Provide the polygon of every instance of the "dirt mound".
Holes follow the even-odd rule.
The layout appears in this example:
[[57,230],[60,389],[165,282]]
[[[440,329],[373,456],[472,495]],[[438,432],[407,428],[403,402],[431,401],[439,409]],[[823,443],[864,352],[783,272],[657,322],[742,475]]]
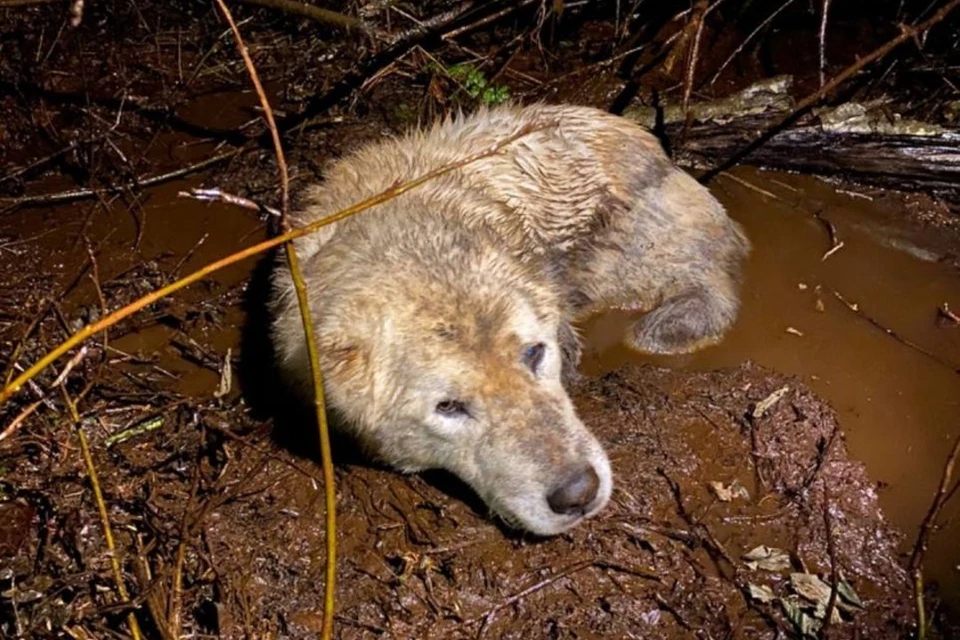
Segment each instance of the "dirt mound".
[[[337,473],[339,566],[337,636],[343,638],[629,638],[722,637],[771,638],[797,634],[800,624],[816,627],[829,608],[836,613],[826,637],[898,638],[907,635],[911,623],[908,584],[896,554],[898,536],[885,522],[862,466],[849,460],[832,411],[798,382],[748,364],[734,370],[699,375],[642,367],[581,381],[574,396],[584,420],[608,447],[617,480],[613,501],[601,516],[567,535],[543,541],[517,536],[487,519],[479,502],[447,475],[404,476],[367,465],[341,461]],[[322,487],[316,465],[277,445],[235,405],[232,410],[210,407],[172,412],[158,431],[106,448],[100,432],[92,429],[97,460],[128,582],[149,635],[166,636],[171,619],[181,634],[217,633],[221,637],[311,638],[321,624],[324,545]],[[110,605],[113,589],[95,508],[76,456],[49,455],[40,439],[21,438],[18,451],[6,457],[6,482],[12,497],[0,518],[0,572],[5,633],[42,637],[65,625],[77,637],[103,637],[105,627],[120,628],[126,612]],[[830,606],[832,574],[843,578]]]

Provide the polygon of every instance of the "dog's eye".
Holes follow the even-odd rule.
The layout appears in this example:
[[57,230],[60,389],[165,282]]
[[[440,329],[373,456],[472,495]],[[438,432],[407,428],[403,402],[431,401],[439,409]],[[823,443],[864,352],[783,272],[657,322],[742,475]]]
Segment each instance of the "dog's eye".
[[522,359],[525,365],[532,371],[536,373],[543,359],[545,348],[544,343],[537,343],[526,348],[523,354]]
[[447,400],[439,402],[436,406],[435,411],[439,414],[449,416],[463,415],[467,413],[466,408],[464,403],[456,400]]

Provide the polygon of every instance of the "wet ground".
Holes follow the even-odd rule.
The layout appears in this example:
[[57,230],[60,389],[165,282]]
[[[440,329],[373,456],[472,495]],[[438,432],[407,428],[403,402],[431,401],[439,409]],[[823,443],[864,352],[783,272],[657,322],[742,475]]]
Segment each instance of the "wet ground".
[[[896,555],[897,534],[886,525],[861,465],[847,460],[843,438],[829,409],[798,381],[746,366],[713,374],[674,373],[661,369],[630,369],[589,381],[576,390],[577,406],[608,447],[619,484],[609,510],[582,528],[545,542],[520,538],[484,518],[482,506],[449,477],[436,474],[407,478],[365,465],[341,463],[336,474],[339,509],[338,638],[463,638],[684,638],[692,633],[774,639],[793,629],[786,612],[793,609],[811,617],[828,603],[821,586],[836,574],[850,586],[826,637],[903,638],[912,623],[908,585]],[[103,432],[94,432],[94,446],[121,546],[128,551],[154,619],[166,621],[172,563],[184,575],[176,618],[184,633],[237,637],[309,637],[319,629],[323,564],[322,493],[314,464],[276,446],[248,420],[207,407],[190,412],[166,411],[162,430],[107,450]],[[53,503],[29,507],[24,500],[8,503],[4,544],[18,553],[8,566],[16,585],[16,622],[29,633],[65,622],[72,632],[91,626],[74,607],[85,600],[82,575],[64,579],[76,553],[93,573],[106,568],[94,515],[73,464],[49,464],[37,454],[18,456],[7,472],[20,478],[19,496],[46,495]],[[778,402],[761,414],[756,405],[786,386]],[[36,557],[43,571],[29,569]]]
[[[689,628],[738,631],[744,637],[773,637],[773,628],[790,626],[780,608],[739,595],[750,584],[769,584],[780,597],[789,593],[789,571],[829,574],[831,565],[823,523],[825,481],[835,522],[836,566],[892,627],[877,628],[878,618],[860,613],[835,628],[841,638],[859,626],[865,638],[902,637],[911,613],[901,565],[940,476],[946,452],[957,431],[960,378],[947,364],[960,361],[960,328],[938,318],[937,307],[960,299],[960,283],[947,230],[906,223],[895,216],[910,199],[846,195],[818,179],[740,169],[713,187],[757,246],[748,268],[742,317],[724,344],[692,357],[655,362],[676,371],[622,368],[646,360],[614,344],[625,319],[610,315],[587,324],[586,386],[577,393],[580,412],[611,449],[619,490],[609,514],[569,536],[542,544],[516,537],[485,520],[482,506],[447,477],[407,478],[354,461],[337,469],[341,556],[338,624],[346,637],[651,637],[684,637]],[[89,408],[105,486],[128,550],[152,540],[139,557],[163,576],[181,538],[189,540],[183,628],[220,632],[225,638],[283,630],[297,638],[318,626],[322,578],[322,503],[311,430],[281,438],[280,448],[242,406],[237,385],[225,399],[214,400],[228,348],[238,369],[245,286],[257,262],[250,261],[145,313],[110,341],[109,371],[98,378],[111,391]],[[177,198],[184,181],[153,190],[141,207],[144,264],[131,273],[126,251],[138,234],[134,219],[99,214],[88,222],[87,234],[106,243],[97,253],[98,276],[110,307],[262,237],[262,225],[254,213]],[[51,413],[6,446],[7,490],[26,504],[42,493],[51,504],[26,507],[9,522],[46,524],[7,532],[9,548],[45,567],[39,575],[18,574],[19,588],[30,593],[69,573],[71,548],[86,563],[103,561],[94,512],[83,487],[74,445],[55,435],[67,425]],[[5,259],[23,265],[4,293],[34,314],[42,301],[22,293],[55,265],[64,284],[86,275],[61,305],[65,319],[95,314],[98,303],[84,249],[70,249],[89,207],[81,204],[47,210],[24,210],[7,217],[26,241],[6,248]],[[928,553],[928,579],[955,594],[960,559],[949,523]],[[792,570],[749,572],[738,558],[760,544],[792,551]],[[165,420],[158,431],[106,449],[106,437],[157,415]],[[755,424],[746,417],[755,403],[785,385],[791,389],[776,411]],[[720,503],[707,487],[710,481],[742,485],[750,497]],[[929,354],[896,341],[839,301],[833,291]],[[24,623],[41,624],[58,612],[25,599]],[[832,241],[817,212],[829,219],[844,246],[824,260]],[[779,458],[756,471],[749,460],[767,447]],[[204,498],[186,499],[196,481]],[[768,427],[770,443],[754,441]]]
[[[358,460],[346,443],[336,443],[340,554],[337,627],[341,637],[632,638],[783,637],[794,605],[813,615],[812,574],[829,583],[835,570],[864,601],[862,609],[841,597],[827,637],[900,638],[909,634],[913,606],[902,568],[960,426],[960,327],[936,310],[943,305],[960,312],[960,234],[956,216],[925,197],[862,190],[805,177],[740,168],[710,185],[754,241],[740,320],[723,344],[687,358],[647,359],[615,344],[626,318],[610,315],[587,323],[586,381],[574,392],[580,413],[610,449],[618,487],[608,512],[569,535],[542,542],[519,536],[486,519],[482,506],[451,478],[439,474],[405,477]],[[255,365],[259,261],[247,260],[123,322],[69,377],[67,388],[80,402],[130,587],[150,638],[186,634],[226,637],[308,637],[320,627],[323,576],[323,501],[312,425],[275,424],[261,404],[269,383]],[[84,323],[204,264],[266,237],[257,214],[177,197],[184,188],[217,184],[270,200],[274,175],[269,152],[256,151],[189,178],[118,198],[13,210],[0,219],[0,334],[7,371],[30,362]],[[124,626],[124,610],[116,605],[102,536],[69,418],[49,390],[43,404],[0,447],[0,604],[2,634],[42,637],[64,624],[74,637],[109,637]],[[307,180],[322,162],[357,142],[410,124],[410,114],[441,108],[412,89],[403,74],[368,89],[357,111],[338,111],[304,137],[294,157],[295,184]],[[536,55],[519,55],[501,75],[518,95],[607,105],[624,85],[601,73],[544,72]],[[960,607],[960,504],[952,504],[926,558],[932,616]],[[198,130],[232,131],[257,118],[249,91],[223,90],[196,97],[177,114]],[[144,173],[155,174],[221,153],[216,136],[167,135],[160,129]],[[68,176],[49,175],[26,186],[28,194],[74,188]],[[765,568],[751,569],[741,556],[761,545],[777,550]],[[784,394],[765,415],[752,417],[758,403],[786,386]],[[4,417],[3,427],[38,394],[31,390]],[[116,142],[128,156],[143,140],[119,135]],[[150,425],[117,444],[110,437]],[[40,377],[40,389],[48,389],[53,372]]]
[[[929,507],[929,497],[940,481],[947,452],[960,433],[960,328],[937,311],[960,297],[960,272],[957,268],[958,246],[953,235],[934,226],[908,225],[896,218],[907,210],[932,216],[937,207],[922,198],[904,201],[879,192],[843,193],[820,179],[743,169],[734,174],[745,183],[721,177],[713,189],[735,218],[744,223],[756,247],[747,270],[743,310],[737,324],[722,345],[683,359],[650,359],[662,365],[683,370],[709,370],[750,360],[780,372],[799,375],[836,410],[852,455],[865,463],[870,477],[878,483],[881,504],[891,521],[906,532],[914,533]],[[960,503],[948,508],[950,522],[931,549],[929,570],[955,599],[960,592]],[[611,342],[628,318],[613,316],[594,321],[588,334],[595,344],[588,370],[597,373],[644,359]],[[823,260],[832,245],[828,229],[817,213],[831,222],[843,247]],[[896,339],[850,309],[843,299],[903,339]]]

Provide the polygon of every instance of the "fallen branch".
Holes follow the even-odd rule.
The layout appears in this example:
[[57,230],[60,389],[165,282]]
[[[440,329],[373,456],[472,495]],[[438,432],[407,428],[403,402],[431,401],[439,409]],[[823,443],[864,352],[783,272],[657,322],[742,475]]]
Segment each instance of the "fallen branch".
[[888,328],[872,317],[863,312],[856,303],[850,302],[836,290],[832,290],[833,295],[850,310],[868,322],[876,328],[883,332],[901,344],[929,358],[935,362],[951,370],[955,373],[960,374],[960,367],[949,362],[943,359],[939,356],[916,343],[902,336],[892,329]]
[[[126,605],[130,603],[129,595],[125,586],[119,560],[117,554],[108,512],[99,482],[97,471],[90,450],[88,441],[75,402],[70,396],[65,386],[61,382],[60,388],[69,411],[77,433],[83,458],[100,517],[110,563],[118,594],[122,603]],[[127,615],[127,619],[131,634],[135,640],[141,640],[141,630],[134,614],[131,610]]]
[[[833,108],[822,108],[802,123],[794,123],[772,135],[750,155],[749,162],[758,166],[810,174],[837,175],[863,183],[904,191],[934,192],[960,202],[960,131],[903,117],[892,120],[882,100],[865,103],[849,102]],[[734,94],[719,99],[693,103],[685,110],[680,100],[666,104],[660,113],[652,107],[634,106],[625,110],[623,115],[650,129],[659,128],[679,163],[691,167],[713,170],[729,158],[729,150],[750,145],[759,131],[768,131],[796,111],[796,104],[790,94],[792,76],[777,76],[759,81]],[[722,176],[733,177],[729,172],[720,172]]]
[[914,593],[916,601],[918,633],[918,640],[924,640],[926,636],[926,620],[924,604],[922,567],[924,555],[928,547],[931,534],[940,513],[949,498],[953,495],[953,491],[948,492],[955,464],[960,454],[960,437],[958,437],[946,462],[939,486],[929,510],[923,521],[909,561],[908,568],[913,580]]
[[826,481],[822,481],[824,506],[823,511],[824,527],[827,544],[828,556],[830,560],[830,581],[831,589],[824,616],[823,629],[824,633],[830,626],[833,618],[840,586],[839,563],[837,556],[835,538],[833,527],[833,518],[830,511],[830,493]]
[[309,4],[288,0],[237,0],[242,3],[261,6],[278,10],[310,19],[320,23],[348,30],[356,29],[363,31],[368,30],[365,24],[357,18]]
[[219,163],[234,158],[248,148],[244,146],[176,170],[153,176],[136,179],[125,184],[101,189],[78,189],[48,194],[44,194],[14,198],[0,198],[0,205],[12,206],[33,205],[43,205],[63,203],[126,191],[134,189],[148,187],[171,181],[202,170]]
[[594,560],[583,560],[558,571],[552,575],[531,585],[491,608],[484,614],[469,621],[465,624],[474,624],[482,621],[482,628],[486,626],[491,618],[499,611],[516,603],[530,595],[547,587],[555,583],[560,580],[594,565]]
[[177,194],[182,197],[188,197],[207,202],[220,202],[233,205],[260,213],[260,214],[278,217],[283,217],[283,212],[267,205],[250,199],[223,191],[217,187],[212,188],[194,188],[187,191],[182,191]]
[[744,148],[734,154],[727,160],[703,174],[699,179],[701,183],[708,183],[720,173],[735,166],[813,106],[867,66],[881,59],[905,42],[915,39],[945,19],[955,9],[960,5],[960,0],[951,0],[928,19],[915,25],[900,25],[901,33],[897,36],[849,66],[827,82],[819,89],[798,102],[793,111],[773,126],[767,129]]
[[[334,605],[336,570],[336,504],[330,440],[326,411],[324,386],[306,288],[293,241],[285,244],[286,255],[297,295],[298,303],[305,334],[314,390],[314,401],[320,440],[326,510],[326,574],[324,600],[324,616],[322,622],[321,637],[325,640],[331,640],[333,632]],[[288,232],[289,190],[289,179],[286,161],[273,112],[255,67],[232,15],[223,0],[215,0],[231,27],[238,48],[259,98],[274,146],[282,192],[280,216],[281,229]],[[269,1],[287,3],[287,0],[271,0]],[[181,541],[181,557],[184,547]],[[170,625],[176,630],[178,626]]]

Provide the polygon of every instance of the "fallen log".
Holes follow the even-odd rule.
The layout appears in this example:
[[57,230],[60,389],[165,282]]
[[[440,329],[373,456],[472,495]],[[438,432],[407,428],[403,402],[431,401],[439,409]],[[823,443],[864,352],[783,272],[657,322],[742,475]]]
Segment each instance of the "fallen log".
[[[960,130],[904,118],[891,110],[888,100],[877,100],[867,103],[848,102],[836,107],[815,110],[795,124],[778,133],[751,153],[745,162],[762,167],[837,177],[859,183],[906,191],[923,191],[955,203],[960,203]],[[737,94],[720,100],[693,104],[689,111],[689,124],[679,105],[667,105],[662,111],[660,128],[678,163],[700,169],[710,169],[721,164],[737,149],[741,149],[793,111],[794,103],[788,92],[791,82],[789,76],[779,76],[751,86]],[[659,114],[651,107],[635,107],[626,109],[623,115],[653,129]]]

